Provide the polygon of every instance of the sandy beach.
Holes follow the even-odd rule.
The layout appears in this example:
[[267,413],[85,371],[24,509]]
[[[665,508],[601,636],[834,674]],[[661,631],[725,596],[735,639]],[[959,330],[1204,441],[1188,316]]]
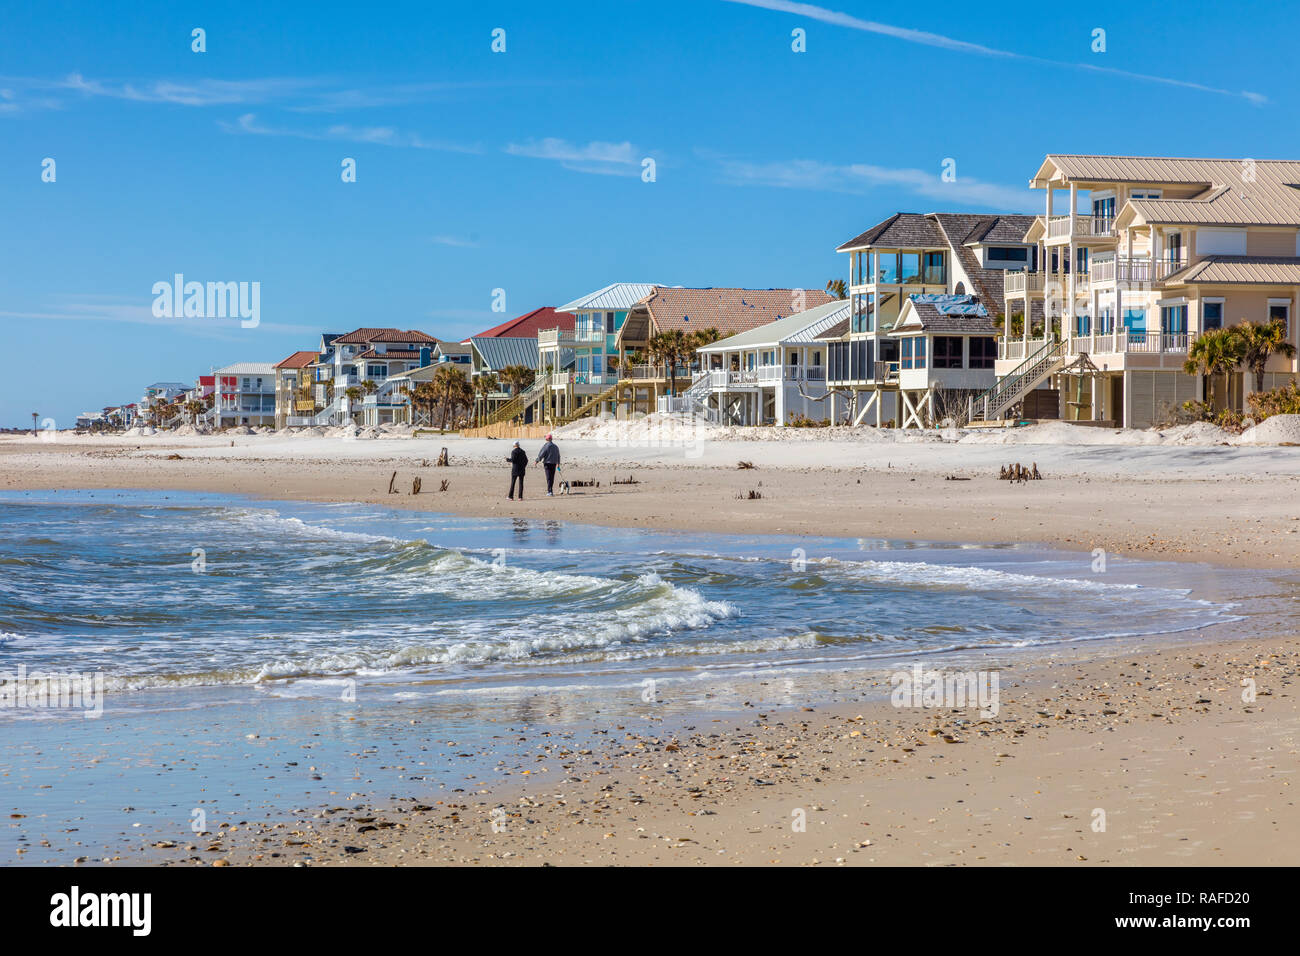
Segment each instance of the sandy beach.
[[[235,820],[196,840],[148,838],[103,860],[176,864],[541,864],[1292,865],[1299,863],[1294,778],[1300,720],[1293,691],[1300,648],[1288,621],[1281,636],[1202,633],[1142,642],[1095,642],[991,661],[1001,676],[1001,710],[989,718],[970,708],[893,707],[887,674],[838,673],[807,694],[781,680],[757,681],[739,708],[620,706],[607,721],[539,703],[529,719],[504,727],[499,774],[458,788],[339,792],[329,803],[306,803],[289,817]],[[1084,568],[1099,547],[1109,555],[1288,573],[1298,565],[1300,455],[1287,446],[954,443],[931,440],[868,444],[805,438],[783,442],[706,441],[696,448],[561,438],[565,478],[601,483],[553,498],[541,497],[541,470],[530,471],[527,500],[505,501],[507,442],[449,436],[348,441],[275,436],[0,439],[0,488],[207,491],[281,500],[361,502],[440,513],[623,527],[923,541],[1035,543],[1077,553]],[[470,757],[432,728],[426,747],[384,755],[390,765]],[[1000,466],[1036,463],[1044,479],[1017,485],[997,479]],[[433,464],[446,446],[451,466]]]

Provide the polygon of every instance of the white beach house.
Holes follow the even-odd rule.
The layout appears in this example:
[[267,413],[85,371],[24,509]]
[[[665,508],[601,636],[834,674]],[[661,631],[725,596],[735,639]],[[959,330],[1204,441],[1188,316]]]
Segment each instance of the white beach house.
[[950,419],[966,420],[970,403],[995,384],[994,366],[997,354],[997,330],[988,309],[972,295],[912,294],[906,298],[890,334],[898,343],[898,365],[897,378],[901,418],[900,427],[929,427]]
[[218,429],[237,425],[258,426],[273,426],[275,422],[275,384],[276,372],[274,363],[245,362],[230,365],[216,370],[216,391],[212,408],[204,417]]
[[727,424],[750,425],[768,424],[785,425],[798,416],[816,421],[833,420],[828,404],[826,355],[827,343],[818,337],[848,319],[851,307],[848,300],[836,300],[732,336],[697,350],[703,370],[679,399],[668,399],[673,410],[702,412],[712,420]]

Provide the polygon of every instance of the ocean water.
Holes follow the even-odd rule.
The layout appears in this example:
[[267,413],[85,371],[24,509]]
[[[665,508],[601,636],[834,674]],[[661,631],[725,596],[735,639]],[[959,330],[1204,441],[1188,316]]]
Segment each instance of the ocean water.
[[1237,618],[1232,581],[1173,567],[1109,559],[1104,572],[1094,570],[1093,556],[1028,548],[901,544],[875,540],[727,536],[453,517],[349,505],[270,503],[200,495],[123,492],[7,494],[0,499],[0,671],[102,672],[108,696],[143,690],[232,685],[290,686],[333,681],[409,683],[468,692],[487,686],[554,679],[566,675],[629,680],[646,673],[850,664],[964,649],[1020,648],[1117,637],[1184,632]]
[[669,716],[740,719],[747,706],[783,706],[878,693],[880,674],[928,658],[947,666],[964,658],[1000,664],[1070,648],[1293,629],[1293,584],[1286,576],[1109,558],[1102,572],[1091,555],[1020,546],[902,543],[873,539],[722,535],[584,526],[537,520],[473,519],[355,505],[268,502],[198,494],[99,491],[0,493],[0,682],[26,674],[97,674],[103,679],[102,714],[86,720],[84,710],[0,707],[0,799],[10,816],[0,833],[0,864],[107,860],[158,838],[188,845],[199,810],[209,822],[283,818],[342,801],[478,792],[536,765],[536,732],[599,735],[614,727],[657,733]]

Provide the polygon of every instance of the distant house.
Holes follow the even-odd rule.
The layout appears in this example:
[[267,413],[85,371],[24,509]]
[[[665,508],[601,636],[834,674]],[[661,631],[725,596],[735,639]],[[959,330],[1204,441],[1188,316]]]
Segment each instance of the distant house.
[[993,386],[995,379],[994,367],[997,357],[997,330],[988,309],[972,295],[912,294],[906,300],[890,335],[898,341],[898,391],[901,403],[901,427],[923,427],[955,417],[965,419],[968,401]]
[[630,307],[626,319],[614,337],[619,356],[621,386],[617,402],[630,413],[655,410],[659,397],[688,385],[692,379],[694,361],[688,357],[671,371],[650,353],[650,346],[656,336],[672,330],[687,334],[712,330],[724,336],[746,332],[832,301],[826,292],[791,288],[761,289],[719,288],[682,288],[657,286]]
[[359,424],[376,425],[396,421],[405,401],[393,387],[384,387],[390,377],[431,363],[434,348],[439,344],[436,338],[421,331],[366,327],[335,337],[323,344],[324,359],[315,366],[317,382],[326,400],[313,419],[317,425],[351,421]]
[[[548,306],[538,308],[469,338],[522,337],[536,337],[540,331],[556,329],[572,332],[575,327],[575,316]],[[471,339],[466,339],[463,343],[468,344]]]
[[273,426],[275,422],[275,365],[271,363],[245,362],[231,365],[215,370],[217,389],[213,407],[207,417],[217,429],[238,425],[257,426]]
[[319,353],[309,350],[295,352],[275,365],[275,422],[277,429],[295,425],[311,425],[315,404],[310,392],[311,380],[310,367],[319,359]]
[[751,425],[766,424],[787,425],[796,415],[817,421],[834,419],[827,392],[825,363],[827,343],[818,337],[848,319],[851,304],[846,300],[835,300],[720,340],[697,350],[704,370],[681,398],[660,400],[665,410],[703,412],[711,419],[726,424]]

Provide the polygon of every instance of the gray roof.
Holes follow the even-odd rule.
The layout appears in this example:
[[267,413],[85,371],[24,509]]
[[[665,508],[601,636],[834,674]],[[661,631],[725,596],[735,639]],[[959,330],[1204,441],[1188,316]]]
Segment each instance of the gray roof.
[[625,310],[652,292],[657,284],[651,283],[613,283],[607,286],[578,298],[555,309],[560,312],[574,312],[591,309],[604,310]]
[[991,317],[986,308],[975,297],[967,295],[954,295],[916,294],[908,297],[893,334],[903,334],[916,331],[970,335],[993,335],[996,331]]
[[464,355],[471,353],[471,346],[465,343],[446,340],[439,340],[433,351],[438,354],[451,355]]
[[223,367],[215,370],[216,375],[258,375],[275,376],[275,363],[242,362]]
[[940,248],[948,245],[931,217],[925,214],[897,213],[856,237],[840,245],[835,251],[840,252],[870,247],[893,248]]
[[533,370],[538,369],[538,350],[536,337],[471,337],[472,347],[478,352],[489,369],[497,371],[512,365],[524,365]]
[[720,340],[696,351],[703,352],[717,352],[771,345],[809,343],[816,341],[819,335],[838,323],[847,320],[851,308],[849,300],[835,300],[810,309],[757,327]]

